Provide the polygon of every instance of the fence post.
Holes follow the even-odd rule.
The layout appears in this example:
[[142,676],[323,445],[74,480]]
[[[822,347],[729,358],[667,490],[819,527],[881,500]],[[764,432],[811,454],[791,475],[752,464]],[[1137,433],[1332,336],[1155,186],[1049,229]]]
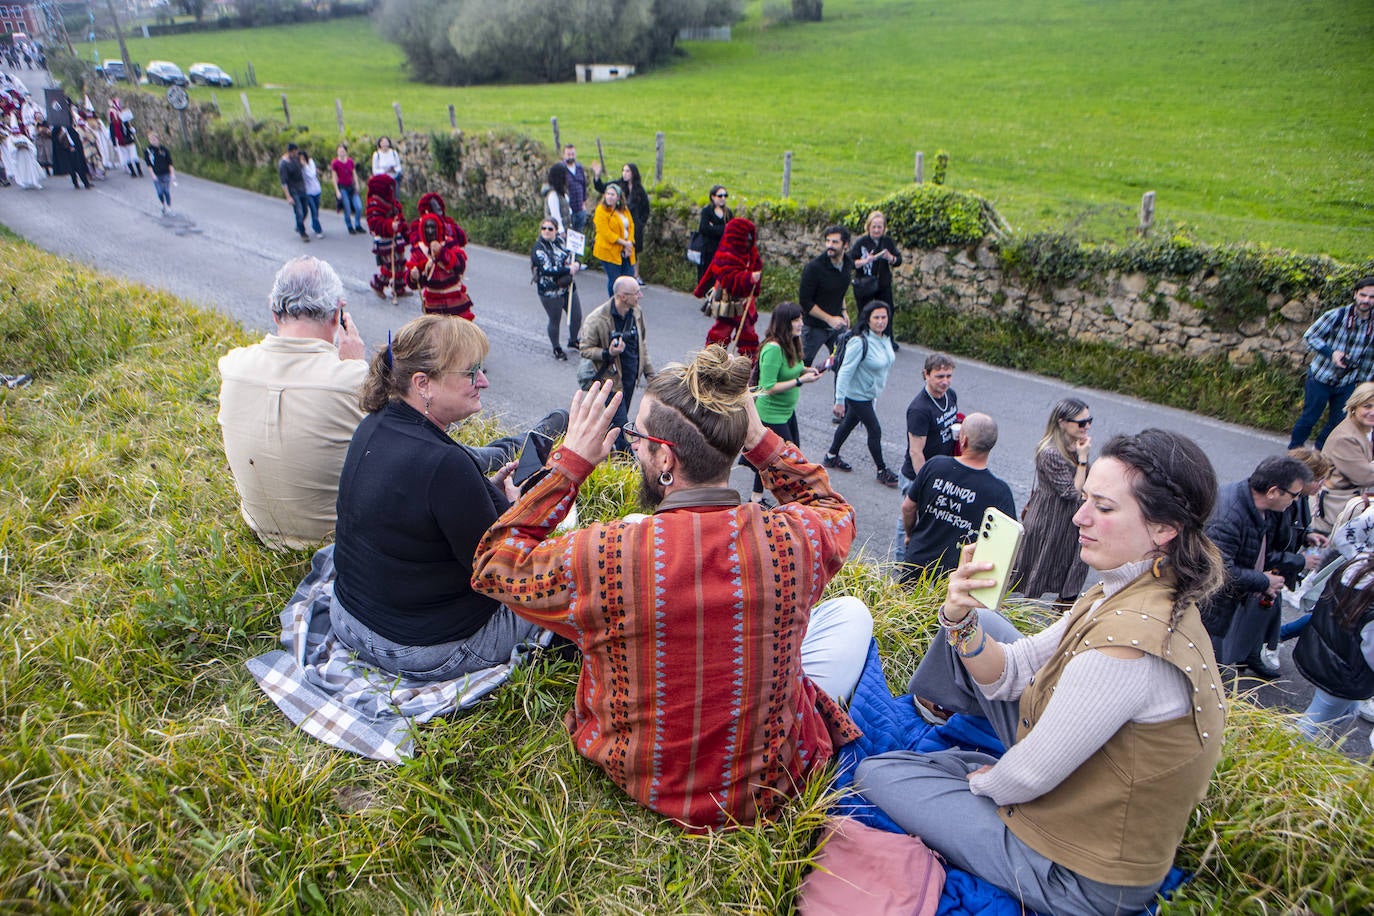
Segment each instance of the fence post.
[[397,120],[398,128],[398,134],[403,134],[404,130],[401,106],[399,102],[393,102],[393,109]]
[[1142,196],[1140,211],[1138,233],[1142,238],[1148,236],[1154,217],[1156,191],[1147,191]]
[[561,147],[559,126],[557,116],[552,116],[550,119],[553,135],[553,143],[556,156],[561,159],[562,145]]
[[914,176],[914,180],[916,184],[923,184],[924,176],[924,154],[920,150],[915,153]]
[[661,184],[663,180],[665,149],[665,141],[664,132],[656,132],[655,139],[655,184]]
[[787,200],[790,196],[790,188],[792,164],[793,152],[789,150],[784,153],[783,177],[782,192],[782,198]]
[[254,123],[254,121],[250,105],[246,92],[241,92],[240,96],[245,115],[245,119],[250,125]]
[[341,99],[336,98],[335,102],[336,114],[336,119],[338,131],[341,137],[345,134],[345,126],[343,108]]
[[454,104],[448,104],[448,112],[451,129],[457,130],[456,119],[456,113]]
[[218,101],[216,92],[212,91],[211,94],[211,100],[217,114],[222,114],[219,102]]
[[256,86],[257,83],[255,71],[251,61],[246,62],[247,78],[246,82],[248,86]]
[[287,96],[284,92],[280,97],[285,119],[287,125],[291,125],[291,120],[287,98]]

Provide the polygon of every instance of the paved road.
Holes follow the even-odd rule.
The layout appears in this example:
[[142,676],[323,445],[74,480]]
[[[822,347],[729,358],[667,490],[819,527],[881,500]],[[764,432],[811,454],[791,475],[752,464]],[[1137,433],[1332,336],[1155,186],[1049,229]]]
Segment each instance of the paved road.
[[[150,179],[113,173],[91,191],[73,189],[68,179],[50,179],[42,192],[0,188],[0,222],[40,247],[107,272],[163,290],[225,313],[250,329],[267,329],[270,322],[265,302],[274,274],[285,259],[305,251],[330,261],[344,280],[352,313],[366,341],[374,345],[420,310],[414,295],[394,304],[377,299],[366,284],[374,268],[366,236],[348,236],[339,213],[321,214],[327,237],[305,244],[295,236],[288,203],[182,174],[173,192],[173,215],[161,217]],[[1053,402],[1071,393],[1086,399],[1095,415],[1094,439],[1099,445],[1113,434],[1157,425],[1179,430],[1205,445],[1223,482],[1246,477],[1260,457],[1281,450],[1285,443],[1277,436],[1125,397],[960,359],[954,382],[962,409],[989,412],[1000,424],[1000,441],[992,456],[992,470],[1010,483],[1020,506],[1028,497],[1033,479],[1032,453]],[[551,407],[565,405],[575,387],[575,361],[554,362],[544,333],[544,316],[531,286],[526,257],[473,245],[469,249],[468,283],[480,324],[492,340],[486,410],[498,413],[512,426],[533,421]],[[897,512],[898,495],[877,483],[860,428],[843,449],[856,471],[837,477],[840,490],[856,506],[859,522],[857,549],[875,557],[886,555]],[[702,343],[708,323],[689,296],[649,286],[644,299],[650,353],[657,364],[680,358]],[[904,344],[878,405],[888,462],[895,467],[905,443],[905,404],[922,389],[921,364],[928,351]],[[805,452],[818,461],[832,434],[827,385],[815,385],[806,390],[798,415]],[[1304,705],[1311,688],[1297,677],[1264,689],[1262,699],[1275,704]],[[603,276],[591,272],[579,282],[585,312],[606,298]],[[745,491],[749,475],[739,468],[733,482]]]

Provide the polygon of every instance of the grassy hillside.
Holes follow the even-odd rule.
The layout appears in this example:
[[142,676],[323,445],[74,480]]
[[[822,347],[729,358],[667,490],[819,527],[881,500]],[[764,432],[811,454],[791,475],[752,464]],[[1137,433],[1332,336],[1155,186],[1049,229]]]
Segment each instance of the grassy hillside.
[[[561,721],[577,679],[573,665],[544,663],[525,670],[473,714],[424,727],[415,759],[394,769],[332,750],[296,731],[256,687],[242,663],[277,645],[279,610],[308,566],[308,552],[277,554],[263,549],[240,523],[215,421],[215,359],[224,348],[249,339],[226,320],[149,290],[109,280],[5,237],[0,242],[0,343],[39,379],[28,390],[0,391],[0,749],[0,911],[8,913],[591,913],[788,913],[826,801],[815,789],[778,824],[710,837],[688,837],[637,807],[572,751]],[[1224,760],[1179,852],[1179,863],[1198,875],[1168,912],[1370,912],[1374,904],[1374,769],[1290,738],[1278,713],[1233,703]],[[874,567],[851,562],[832,589],[860,595],[876,610],[878,635],[894,683],[904,683],[933,630],[933,593],[902,594]],[[599,505],[583,505],[587,517],[620,512],[633,475],[602,468]]]
[[[262,86],[248,92],[257,117],[280,117],[280,93],[288,93],[293,118],[332,138],[335,98],[342,98],[350,128],[394,128],[391,102],[401,101],[409,128],[446,129],[448,104],[455,104],[462,128],[511,128],[549,141],[552,114],[588,160],[601,136],[610,165],[631,158],[651,173],[655,130],[667,134],[666,181],[701,194],[714,180],[729,183],[737,196],[778,196],[784,150],[794,151],[793,197],[810,201],[876,197],[911,178],[914,151],[926,152],[928,176],[938,149],[951,153],[950,184],[986,194],[1017,229],[1076,228],[1095,239],[1128,237],[1143,190],[1158,191],[1157,219],[1191,226],[1208,241],[1252,241],[1359,261],[1374,247],[1374,65],[1366,50],[1374,36],[1374,4],[1324,0],[1160,0],[1150,3],[1054,0],[1013,3],[1002,0],[828,0],[822,24],[765,25],[758,0],[729,44],[693,43],[675,64],[619,84],[586,86],[429,87],[408,83],[400,51],[376,38],[367,20],[130,40],[134,59],[212,60],[237,73],[251,60]],[[237,90],[218,94],[227,112],[240,113]]]

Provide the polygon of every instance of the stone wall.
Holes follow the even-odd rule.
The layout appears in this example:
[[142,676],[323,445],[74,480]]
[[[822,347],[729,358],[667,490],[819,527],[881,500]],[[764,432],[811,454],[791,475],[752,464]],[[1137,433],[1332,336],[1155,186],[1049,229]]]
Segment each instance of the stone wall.
[[[1262,355],[1269,362],[1300,368],[1309,357],[1301,334],[1325,306],[1315,293],[1289,300],[1271,294],[1268,313],[1231,329],[1212,325],[1207,307],[1220,280],[1206,271],[1186,278],[1152,276],[1141,273],[1108,273],[1080,276],[1073,286],[1044,290],[1028,286],[1003,270],[991,236],[972,248],[905,249],[903,264],[895,270],[895,293],[899,301],[932,302],[963,313],[1018,317],[1076,339],[1177,356],[1204,358],[1220,355],[1241,366]],[[425,191],[438,191],[456,208],[523,210],[535,217],[542,205],[537,192],[555,155],[549,146],[503,131],[457,131],[436,142],[429,133],[392,135],[405,163],[404,193],[411,201]],[[766,263],[789,265],[797,271],[820,250],[823,220],[782,217],[771,211],[760,216],[760,247]],[[679,196],[656,203],[654,224],[650,226],[651,257],[684,251],[702,204]],[[154,130],[174,144],[181,138],[177,115],[159,93],[127,90],[120,95],[146,133]],[[194,136],[216,113],[209,103],[195,103],[186,111],[188,131]],[[262,147],[256,154],[262,168],[270,168],[281,153],[271,131],[264,131]],[[355,156],[365,169],[371,137],[354,137]],[[109,92],[91,93],[103,112]]]

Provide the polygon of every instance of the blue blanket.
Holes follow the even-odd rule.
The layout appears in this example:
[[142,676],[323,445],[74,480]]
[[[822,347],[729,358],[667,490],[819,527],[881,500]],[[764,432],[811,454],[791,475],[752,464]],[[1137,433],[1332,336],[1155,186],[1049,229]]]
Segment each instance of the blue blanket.
[[[928,753],[954,748],[972,749],[999,756],[1006,750],[986,719],[956,714],[945,725],[934,727],[923,720],[909,695],[894,697],[888,688],[876,642],[870,645],[867,661],[848,711],[865,735],[841,747],[837,759],[836,788],[850,788],[857,765],[868,756],[895,750],[909,750]],[[938,911],[939,916],[1021,916],[1026,912],[1018,901],[1000,889],[971,874],[949,868]],[[854,817],[867,825],[897,833],[904,832],[890,818],[856,792],[849,792],[836,806],[836,814]],[[1164,897],[1186,879],[1186,873],[1173,867],[1161,888]],[[932,848],[938,848],[938,838],[922,837]]]

